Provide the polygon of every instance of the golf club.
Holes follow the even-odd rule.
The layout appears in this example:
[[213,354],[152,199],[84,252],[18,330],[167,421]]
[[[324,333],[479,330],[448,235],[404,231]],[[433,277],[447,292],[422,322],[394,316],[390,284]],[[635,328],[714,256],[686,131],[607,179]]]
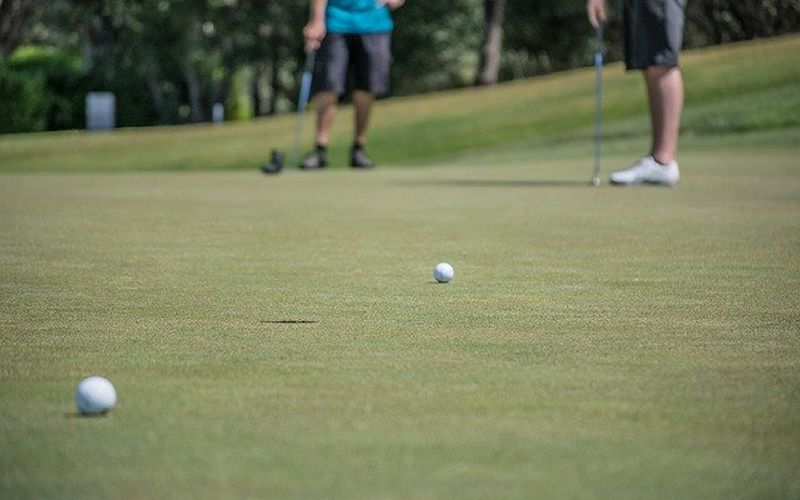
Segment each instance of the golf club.
[[[316,51],[309,51],[306,56],[304,71],[302,75],[300,92],[298,97],[297,116],[294,140],[290,157],[293,161],[298,158],[302,140],[305,112],[310,98],[313,75],[316,57]],[[266,174],[275,174],[282,171],[286,157],[283,151],[274,148],[271,153],[270,160],[262,167],[262,171]]]
[[594,167],[593,176],[590,183],[594,186],[600,186],[601,149],[602,129],[602,76],[604,52],[603,30],[603,26],[599,25],[596,31],[596,47],[594,56],[595,76],[595,112],[594,135]]

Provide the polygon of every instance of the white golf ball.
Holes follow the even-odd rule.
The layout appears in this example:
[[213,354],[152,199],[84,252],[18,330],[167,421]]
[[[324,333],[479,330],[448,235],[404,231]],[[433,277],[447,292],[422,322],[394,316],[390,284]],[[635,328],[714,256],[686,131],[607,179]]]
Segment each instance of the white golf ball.
[[116,402],[116,392],[111,382],[105,378],[98,376],[91,376],[81,381],[76,389],[75,400],[78,411],[82,414],[87,415],[97,415],[106,413],[113,408]]
[[440,283],[447,283],[451,281],[454,277],[454,269],[450,264],[446,263],[440,263],[436,265],[433,274],[435,279]]

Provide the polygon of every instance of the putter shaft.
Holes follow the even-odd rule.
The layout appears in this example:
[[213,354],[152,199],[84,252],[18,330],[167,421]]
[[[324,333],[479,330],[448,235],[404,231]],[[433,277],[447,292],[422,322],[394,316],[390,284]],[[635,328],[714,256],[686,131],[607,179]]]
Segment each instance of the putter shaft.
[[597,28],[596,50],[594,56],[594,63],[596,76],[595,81],[595,111],[594,144],[594,166],[593,175],[591,183],[596,186],[600,185],[601,150],[602,128],[602,76],[604,51],[603,32],[603,26]]
[[307,53],[305,66],[301,81],[301,86],[298,100],[297,113],[297,117],[294,140],[291,153],[292,160],[299,160],[299,153],[303,137],[304,117],[307,106],[310,99],[311,89],[316,57],[316,51],[312,51]]

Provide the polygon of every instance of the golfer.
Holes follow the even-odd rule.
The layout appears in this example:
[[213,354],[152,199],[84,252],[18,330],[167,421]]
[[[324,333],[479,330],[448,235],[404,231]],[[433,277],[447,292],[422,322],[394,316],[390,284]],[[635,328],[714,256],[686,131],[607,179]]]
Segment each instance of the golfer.
[[[628,70],[642,70],[648,94],[651,119],[652,148],[649,154],[635,162],[630,168],[610,173],[610,182],[614,184],[656,184],[672,186],[679,181],[679,169],[677,161],[678,138],[684,99],[684,91],[682,75],[678,62],[679,52],[682,45],[686,0],[624,0],[625,39],[625,57]],[[587,0],[588,20],[596,29],[605,23],[608,14],[606,0]]]
[[324,168],[327,164],[327,149],[339,99],[348,90],[348,77],[352,76],[353,98],[355,113],[355,136],[350,155],[350,164],[352,168],[367,169],[374,166],[365,149],[370,112],[375,98],[387,94],[389,90],[389,78],[391,33],[394,27],[390,12],[402,6],[405,0],[310,0],[310,19],[304,30],[306,50],[319,50],[318,64],[315,71],[315,85],[317,105],[316,140],[315,148],[303,160],[301,168],[308,170]]

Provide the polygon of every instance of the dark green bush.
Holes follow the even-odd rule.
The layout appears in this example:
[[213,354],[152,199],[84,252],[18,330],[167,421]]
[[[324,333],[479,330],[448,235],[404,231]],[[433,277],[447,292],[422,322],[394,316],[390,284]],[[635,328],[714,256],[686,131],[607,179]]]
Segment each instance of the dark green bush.
[[47,93],[43,77],[38,74],[31,74],[12,71],[4,64],[0,64],[0,133],[8,133],[46,130],[47,98]]
[[2,115],[1,132],[16,132],[81,128],[83,124],[83,101],[85,93],[81,58],[72,53],[47,47],[28,46],[19,49],[2,64],[0,90],[0,111]]

